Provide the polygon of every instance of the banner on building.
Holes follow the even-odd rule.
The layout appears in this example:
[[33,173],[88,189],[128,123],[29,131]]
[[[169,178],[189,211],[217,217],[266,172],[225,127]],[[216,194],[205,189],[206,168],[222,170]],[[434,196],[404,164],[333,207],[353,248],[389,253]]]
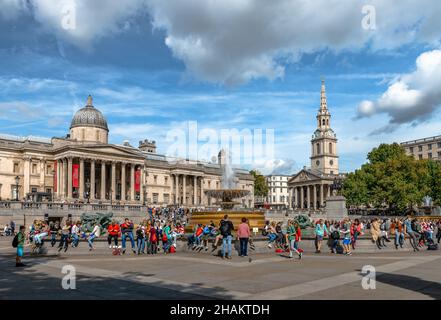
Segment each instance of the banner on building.
[[79,187],[79,164],[73,164],[72,167],[72,187],[77,188]]
[[54,179],[53,184],[54,188],[54,192],[57,192],[57,169],[58,161],[54,161],[54,176],[53,174]]
[[135,192],[140,192],[141,173],[141,170],[136,170],[135,173]]

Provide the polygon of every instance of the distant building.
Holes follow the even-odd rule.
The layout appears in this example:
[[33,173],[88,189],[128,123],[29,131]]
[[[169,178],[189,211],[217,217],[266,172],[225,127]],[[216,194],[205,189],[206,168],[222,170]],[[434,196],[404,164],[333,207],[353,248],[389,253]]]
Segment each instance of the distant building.
[[405,149],[405,150],[408,155],[412,155],[415,159],[419,160],[426,159],[431,159],[441,161],[441,135],[431,137],[414,140],[403,142],[399,144]]
[[265,177],[268,187],[268,194],[266,198],[266,204],[270,205],[273,209],[280,209],[289,207],[290,202],[288,188],[288,181],[290,177],[289,175],[269,175]]

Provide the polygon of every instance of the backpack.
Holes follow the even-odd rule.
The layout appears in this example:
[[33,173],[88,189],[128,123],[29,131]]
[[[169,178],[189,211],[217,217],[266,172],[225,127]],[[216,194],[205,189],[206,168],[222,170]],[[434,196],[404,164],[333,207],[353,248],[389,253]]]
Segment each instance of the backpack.
[[336,250],[337,254],[343,254],[344,250],[343,246],[339,244],[336,246]]
[[13,239],[12,243],[12,247],[15,248],[19,247],[18,246],[18,234],[16,234]]
[[228,235],[230,231],[230,223],[229,225],[228,221],[222,221],[221,228],[220,226],[220,231],[222,235]]
[[429,244],[427,248],[427,250],[438,250],[438,244],[434,243],[430,244]]
[[334,231],[333,231],[331,235],[332,239],[336,240],[340,239],[340,233],[336,230]]

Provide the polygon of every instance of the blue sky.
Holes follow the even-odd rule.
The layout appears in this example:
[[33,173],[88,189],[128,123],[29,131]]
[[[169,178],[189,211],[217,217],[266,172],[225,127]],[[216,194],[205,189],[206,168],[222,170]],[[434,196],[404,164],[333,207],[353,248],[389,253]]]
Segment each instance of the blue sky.
[[[310,7],[298,1],[282,1],[270,9],[258,7],[259,1],[218,2],[188,1],[184,9],[179,1],[166,2],[143,0],[128,1],[123,4],[101,0],[94,6],[86,1],[65,0],[67,4],[75,3],[77,23],[75,31],[60,28],[61,10],[48,0],[40,1],[0,0],[0,132],[23,136],[29,135],[49,137],[66,135],[74,112],[84,105],[88,94],[94,96],[94,105],[104,113],[110,127],[110,142],[119,144],[128,139],[135,147],[139,141],[146,138],[156,140],[161,154],[167,151],[166,135],[169,130],[184,127],[188,121],[197,121],[200,128],[229,129],[275,129],[275,157],[257,162],[254,166],[266,173],[292,174],[309,162],[311,136],[316,126],[315,117],[320,101],[320,77],[325,76],[329,110],[332,115],[331,124],[339,139],[340,171],[352,171],[366,161],[366,153],[381,142],[403,141],[441,134],[440,128],[441,78],[441,58],[440,51],[441,27],[435,16],[441,6],[435,1],[427,1],[426,7],[405,2],[400,11],[375,0],[377,29],[368,31],[361,29],[360,1],[333,1],[333,12],[317,11],[313,6],[327,3],[320,1]],[[101,11],[97,5],[108,6]],[[317,15],[317,19],[311,19],[310,14]],[[286,14],[290,21],[282,19]]]

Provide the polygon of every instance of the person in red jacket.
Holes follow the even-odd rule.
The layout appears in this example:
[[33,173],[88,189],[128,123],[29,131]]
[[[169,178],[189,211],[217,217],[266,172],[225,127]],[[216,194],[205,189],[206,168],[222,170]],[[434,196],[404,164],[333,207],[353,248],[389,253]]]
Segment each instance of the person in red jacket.
[[114,242],[114,247],[118,247],[118,237],[120,233],[120,228],[118,224],[117,224],[115,220],[113,220],[111,224],[110,223],[107,229],[108,233],[108,239],[109,249],[113,248],[112,247],[111,243],[113,238]]

